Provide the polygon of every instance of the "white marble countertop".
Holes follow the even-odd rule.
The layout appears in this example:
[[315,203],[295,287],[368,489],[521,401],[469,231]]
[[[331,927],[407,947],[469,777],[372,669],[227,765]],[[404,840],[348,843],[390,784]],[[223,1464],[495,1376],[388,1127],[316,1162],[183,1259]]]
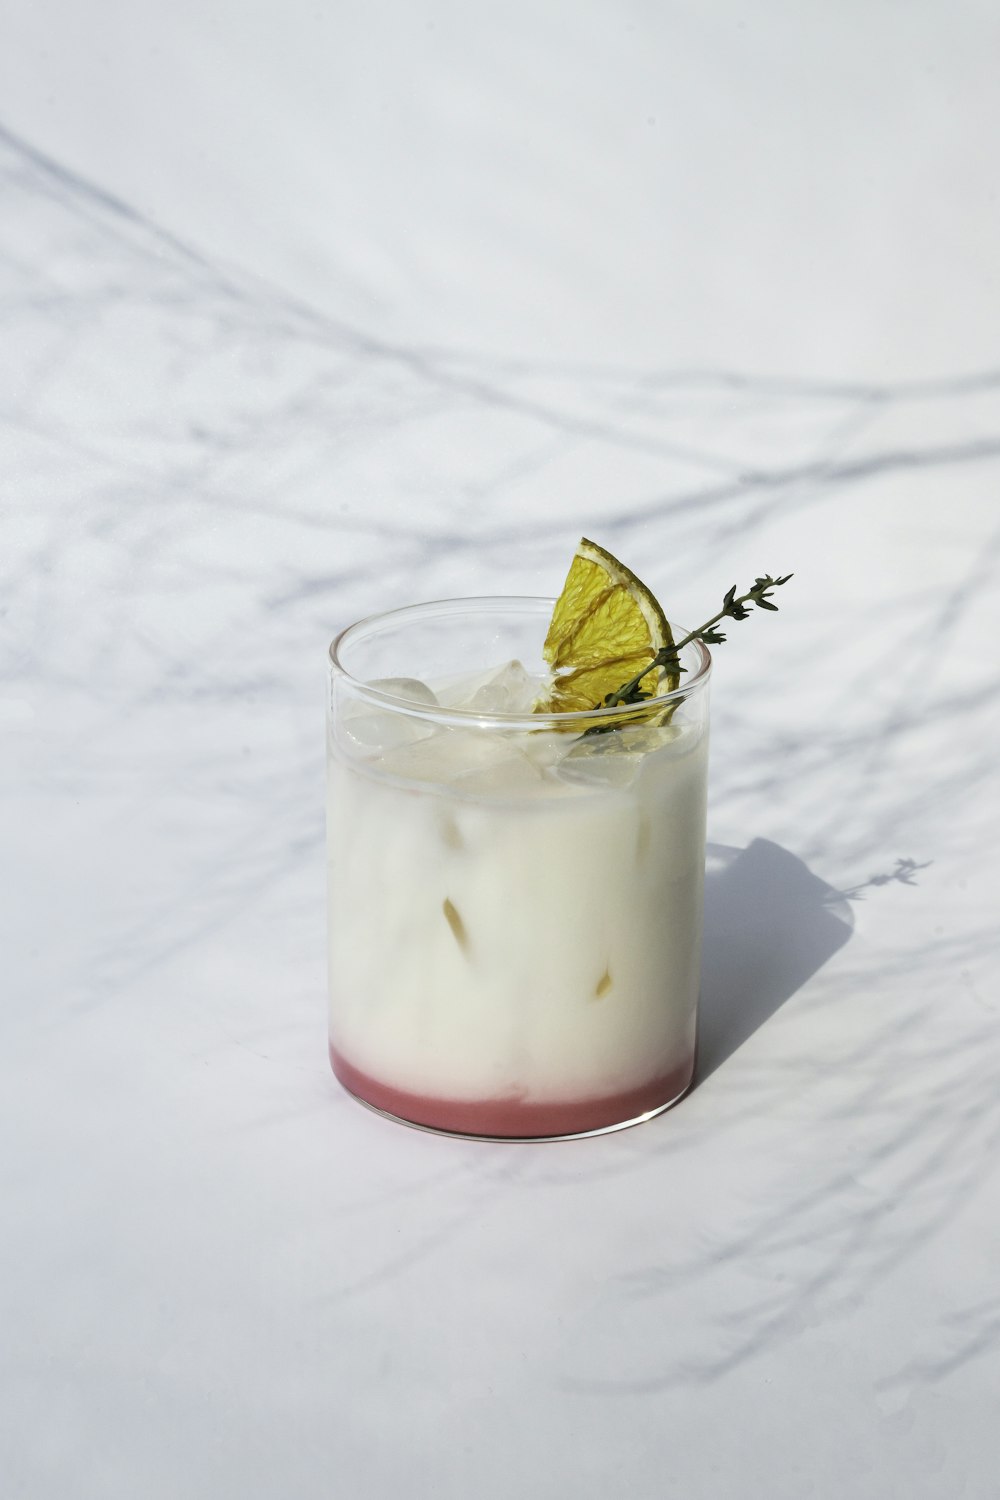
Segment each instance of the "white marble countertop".
[[[3,1004],[0,1008],[0,1470],[9,1500],[540,1497],[994,1500],[1000,1303],[997,887],[1000,511],[1000,212],[996,190],[998,16],[990,6],[579,5],[171,6],[34,7],[5,0],[0,76],[0,724]],[[682,1105],[650,1125],[594,1141],[531,1147],[463,1143],[401,1129],[356,1106],[332,1081],[325,1054],[322,710],[325,645],[359,613],[453,593],[555,591],[582,529],[633,563],[680,621],[762,570],[795,572],[778,616],[737,627],[715,665],[703,1077]]]

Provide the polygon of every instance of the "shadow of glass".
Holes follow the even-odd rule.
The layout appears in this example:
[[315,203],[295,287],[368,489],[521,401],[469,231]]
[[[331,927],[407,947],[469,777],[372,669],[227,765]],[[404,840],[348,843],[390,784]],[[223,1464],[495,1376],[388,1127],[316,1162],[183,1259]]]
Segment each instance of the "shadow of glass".
[[709,844],[706,857],[705,926],[695,1087],[707,1078],[756,1032],[849,938],[854,925],[852,911],[845,897],[812,873],[800,859],[773,842],[757,838],[744,850]]

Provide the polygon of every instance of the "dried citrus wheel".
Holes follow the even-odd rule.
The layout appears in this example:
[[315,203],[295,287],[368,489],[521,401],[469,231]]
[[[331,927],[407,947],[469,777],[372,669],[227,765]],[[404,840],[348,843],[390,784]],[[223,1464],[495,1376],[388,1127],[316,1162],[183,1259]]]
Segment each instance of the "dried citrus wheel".
[[[663,647],[674,644],[669,625],[655,597],[636,575],[609,552],[586,538],[581,539],[554,610],[543,648],[544,657],[554,671],[550,691],[535,703],[535,712],[574,712],[602,706],[607,695],[616,691],[643,669]],[[680,677],[659,667],[651,670],[641,683],[642,694],[653,697],[676,688]]]

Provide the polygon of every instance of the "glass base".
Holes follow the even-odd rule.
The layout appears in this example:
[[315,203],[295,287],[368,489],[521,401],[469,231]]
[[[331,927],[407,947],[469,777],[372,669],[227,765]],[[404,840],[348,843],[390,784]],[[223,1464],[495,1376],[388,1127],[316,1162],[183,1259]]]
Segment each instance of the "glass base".
[[383,1117],[418,1130],[461,1139],[500,1142],[548,1142],[588,1138],[627,1129],[654,1118],[679,1102],[689,1091],[694,1080],[695,1062],[693,1054],[683,1066],[637,1089],[595,1099],[545,1104],[513,1099],[486,1101],[460,1101],[419,1096],[378,1082],[349,1063],[331,1046],[330,1059],[333,1071],[346,1092],[364,1106]]

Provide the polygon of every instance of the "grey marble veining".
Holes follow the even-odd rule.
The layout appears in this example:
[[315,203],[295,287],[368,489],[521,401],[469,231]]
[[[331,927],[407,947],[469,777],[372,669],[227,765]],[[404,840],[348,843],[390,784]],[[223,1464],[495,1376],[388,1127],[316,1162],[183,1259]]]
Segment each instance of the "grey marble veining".
[[[1000,368],[901,379],[757,377],[749,370],[516,357],[367,333],[360,307],[335,318],[259,275],[213,259],[11,132],[0,135],[0,575],[4,1001],[0,1017],[0,1448],[13,1496],[247,1496],[359,1494],[842,1496],[993,1494],[992,1407],[1000,1334],[996,1279],[998,1103],[995,908],[999,678],[993,654],[999,574]],[[710,831],[720,863],[709,876],[713,1061],[688,1101],[653,1125],[601,1141],[549,1149],[458,1144],[397,1129],[353,1106],[328,1077],[323,1036],[322,696],[325,644],[351,618],[418,597],[556,590],[581,528],[629,559],[682,621],[710,611],[726,586],[765,569],[796,571],[779,616],[738,627],[717,654]]]

